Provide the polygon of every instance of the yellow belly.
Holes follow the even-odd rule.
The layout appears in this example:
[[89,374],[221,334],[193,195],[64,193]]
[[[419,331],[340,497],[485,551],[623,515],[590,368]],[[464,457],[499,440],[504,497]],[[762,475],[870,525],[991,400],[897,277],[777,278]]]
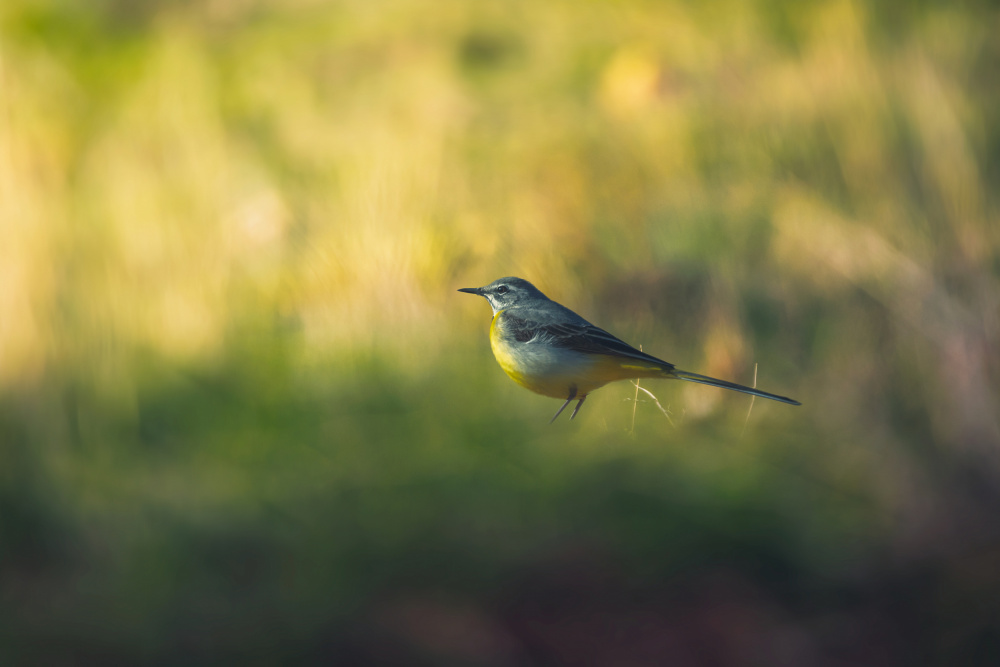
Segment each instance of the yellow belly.
[[589,354],[537,343],[519,342],[504,334],[500,320],[501,312],[494,317],[490,330],[491,347],[497,361],[506,374],[519,385],[542,395],[564,399],[572,395],[582,398],[607,383],[619,380],[647,377],[668,377],[663,368],[640,360],[601,354]]

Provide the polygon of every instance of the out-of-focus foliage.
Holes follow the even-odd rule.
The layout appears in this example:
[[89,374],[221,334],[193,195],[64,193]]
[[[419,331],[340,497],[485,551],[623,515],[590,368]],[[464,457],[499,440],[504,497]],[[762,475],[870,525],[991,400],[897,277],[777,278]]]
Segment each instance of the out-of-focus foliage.
[[[990,3],[652,1],[276,0],[6,0],[0,7],[0,663],[9,664],[329,663],[356,664],[914,665],[996,664],[1000,659],[1000,116],[1000,12]],[[576,420],[545,424],[558,403],[518,389],[494,364],[486,339],[488,306],[455,290],[505,275],[519,275],[624,339],[696,372],[759,386],[803,401],[801,409],[749,399],[697,385],[648,384],[672,419],[626,382],[595,393]]]

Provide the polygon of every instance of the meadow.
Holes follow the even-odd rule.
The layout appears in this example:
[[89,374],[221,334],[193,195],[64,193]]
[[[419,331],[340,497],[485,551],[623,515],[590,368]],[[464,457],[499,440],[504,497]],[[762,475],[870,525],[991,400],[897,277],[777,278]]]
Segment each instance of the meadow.
[[[0,8],[0,662],[6,665],[263,664],[547,665],[988,665],[1000,661],[1000,39],[1000,11],[990,2],[611,1],[223,0],[6,0]],[[642,381],[666,411],[627,381],[597,391],[574,420],[547,422],[560,403],[516,387],[494,362],[487,338],[490,310],[481,299],[455,291],[517,274],[602,327],[681,368],[796,398],[799,408],[687,383]]]

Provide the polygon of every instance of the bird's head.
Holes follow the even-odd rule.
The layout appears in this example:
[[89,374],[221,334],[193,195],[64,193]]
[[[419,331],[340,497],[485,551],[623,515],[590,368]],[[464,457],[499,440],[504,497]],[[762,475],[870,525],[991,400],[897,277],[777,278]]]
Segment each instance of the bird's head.
[[480,295],[487,299],[493,310],[494,314],[514,306],[525,305],[539,299],[546,300],[548,298],[529,282],[523,279],[515,277],[506,277],[494,281],[486,286],[477,288],[462,288],[457,291]]

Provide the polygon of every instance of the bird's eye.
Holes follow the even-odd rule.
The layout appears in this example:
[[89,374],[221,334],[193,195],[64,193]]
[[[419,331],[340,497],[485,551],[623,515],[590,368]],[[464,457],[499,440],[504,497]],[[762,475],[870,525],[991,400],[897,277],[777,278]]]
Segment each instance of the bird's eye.
[[497,294],[503,294],[508,292],[509,290],[508,286],[504,285],[500,285],[495,290]]

